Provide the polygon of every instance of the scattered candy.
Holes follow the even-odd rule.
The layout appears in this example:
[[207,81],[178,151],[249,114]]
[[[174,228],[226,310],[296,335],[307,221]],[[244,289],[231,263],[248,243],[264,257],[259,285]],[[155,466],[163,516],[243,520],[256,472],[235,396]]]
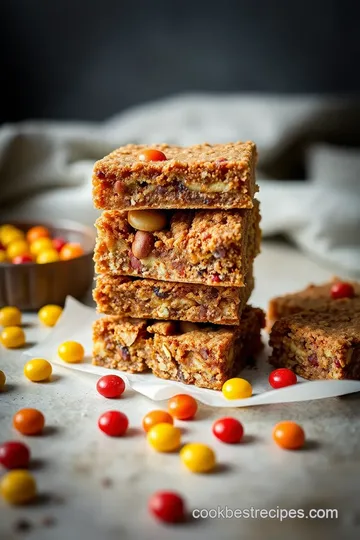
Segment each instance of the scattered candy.
[[44,237],[45,238],[40,238],[36,240],[30,244],[30,251],[32,255],[36,257],[43,251],[53,249],[52,242],[50,238]]
[[114,437],[118,437],[124,435],[128,427],[129,422],[127,416],[119,411],[108,411],[101,415],[98,421],[98,425],[99,429],[109,436]]
[[214,422],[212,429],[213,434],[221,441],[225,443],[232,444],[238,443],[242,439],[244,431],[242,424],[237,419],[230,417],[226,417],[218,420]]
[[191,471],[195,473],[205,473],[210,471],[215,468],[216,462],[215,453],[211,448],[204,444],[200,443],[191,443],[184,446],[180,452],[180,456],[181,460],[186,467]]
[[35,382],[40,382],[45,381],[50,379],[52,372],[52,366],[46,359],[36,358],[27,362],[24,367],[24,374],[30,381]]
[[296,384],[297,380],[296,374],[288,368],[280,368],[271,372],[269,376],[269,384],[275,389],[277,389]]
[[58,252],[60,252],[62,248],[63,248],[66,243],[66,242],[63,238],[59,237],[55,238],[52,241],[53,248]]
[[103,397],[108,398],[116,398],[120,397],[123,393],[125,389],[125,383],[121,377],[117,375],[105,375],[98,380],[96,386],[97,390]]
[[25,264],[33,262],[33,259],[31,255],[27,254],[22,254],[24,255],[19,255],[13,258],[11,262],[14,264]]
[[14,416],[13,419],[13,425],[15,429],[24,435],[36,435],[42,432],[45,424],[45,419],[43,414],[39,410],[31,408],[20,409]]
[[222,388],[222,392],[225,398],[229,400],[240,399],[244,399],[252,396],[252,387],[250,383],[244,379],[240,378],[233,378],[228,380],[224,384]]
[[142,421],[142,425],[145,432],[147,432],[154,426],[161,423],[173,424],[173,418],[168,412],[161,410],[153,410],[145,415]]
[[15,505],[20,505],[32,501],[36,496],[37,492],[36,483],[32,475],[28,471],[22,470],[12,470],[3,477],[0,484],[0,491],[4,499],[9,503]]
[[81,363],[85,355],[83,346],[79,343],[74,341],[68,341],[61,344],[58,349],[58,354],[62,360],[68,363]]
[[196,400],[192,396],[185,394],[179,394],[172,397],[168,402],[168,410],[171,415],[176,418],[180,420],[188,420],[192,419],[195,415],[197,411],[198,406]]
[[63,310],[60,306],[51,304],[42,307],[38,312],[38,317],[41,322],[46,326],[53,327],[57,322]]
[[40,238],[49,238],[50,236],[50,232],[46,227],[40,226],[34,226],[27,231],[26,238],[28,242],[30,244],[34,242]]
[[304,431],[301,426],[291,421],[284,421],[275,425],[272,435],[274,440],[281,448],[290,450],[294,450],[303,447],[305,440],[305,435]]
[[0,390],[1,390],[5,387],[6,379],[5,373],[1,370],[0,371]]
[[27,445],[17,441],[10,441],[4,443],[0,445],[0,464],[4,467],[8,469],[19,469],[28,468],[30,459],[30,451]]
[[14,241],[9,244],[6,251],[7,257],[10,261],[11,260],[18,256],[24,255],[29,253],[29,247],[28,243],[24,240],[23,239],[19,239]]
[[6,327],[9,326],[18,326],[21,324],[22,316],[21,312],[17,307],[9,306],[8,306],[1,309],[0,310],[0,326]]
[[25,336],[24,332],[21,327],[15,326],[8,326],[4,328],[0,334],[0,343],[6,348],[18,348],[22,347],[25,343]]
[[149,499],[148,506],[150,513],[152,514],[161,521],[168,523],[174,523],[183,521],[185,518],[185,506],[184,501],[181,496],[174,492],[160,491],[153,494]]
[[39,264],[46,264],[56,262],[60,260],[60,258],[58,253],[55,249],[51,248],[40,252],[37,256],[36,259],[36,263]]
[[353,285],[349,283],[345,282],[337,282],[332,285],[331,290],[330,292],[333,299],[350,298],[354,297],[355,293]]
[[59,255],[60,255],[60,260],[68,260],[82,256],[84,253],[84,251],[80,244],[76,243],[66,243],[62,248]]
[[147,439],[150,445],[156,450],[160,452],[171,452],[176,450],[180,447],[181,441],[181,433],[180,429],[168,423],[159,423],[150,428],[147,435]]
[[154,149],[145,149],[139,156],[139,160],[147,162],[152,161],[162,161],[167,159],[165,154],[162,151]]

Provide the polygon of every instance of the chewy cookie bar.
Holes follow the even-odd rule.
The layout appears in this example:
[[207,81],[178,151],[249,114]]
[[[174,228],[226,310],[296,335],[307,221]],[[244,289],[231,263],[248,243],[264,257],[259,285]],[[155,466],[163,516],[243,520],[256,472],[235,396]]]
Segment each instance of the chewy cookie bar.
[[199,387],[219,390],[227,379],[238,373],[262,348],[260,331],[264,324],[264,315],[262,310],[248,306],[244,311],[240,326],[230,327],[207,325],[197,325],[186,322],[165,322],[143,321],[112,316],[107,316],[94,323],[94,349],[93,360],[94,364],[127,371],[144,371],[144,359],[155,375],[162,378],[180,381],[186,384],[194,384]]
[[270,334],[270,344],[273,348],[272,355],[269,360],[273,366],[290,368],[299,375],[307,379],[360,379],[360,299],[351,302],[341,301],[327,305],[325,309],[320,309],[302,312],[282,318],[275,323]]
[[201,144],[187,148],[165,144],[155,145],[150,148],[162,151],[163,156],[161,160],[144,160],[144,152],[148,151],[149,147],[131,144],[118,149],[95,164],[93,175],[93,198],[95,206],[100,209],[116,209],[120,210],[143,209],[220,208],[224,209],[237,208],[252,208],[254,195],[258,189],[255,183],[256,147],[253,142],[239,142],[228,144]]
[[[241,287],[245,285],[245,276],[259,250],[261,233],[259,225],[260,217],[258,200],[255,204],[253,211],[232,210],[226,211],[218,210],[178,211],[170,212],[167,223],[159,230],[145,233],[135,230],[129,223],[128,214],[117,211],[105,211],[96,223],[98,234],[95,252],[96,272],[104,274],[129,275],[160,280],[179,282],[198,283],[215,286],[234,286]],[[134,253],[139,254],[133,247],[139,232],[146,235],[147,248],[143,258],[137,258]]]
[[318,285],[311,284],[303,290],[298,292],[281,296],[271,299],[269,303],[267,321],[270,327],[277,320],[283,317],[303,311],[322,308],[325,309],[330,307],[339,302],[350,302],[354,299],[360,299],[360,284],[355,282],[349,282],[354,291],[350,298],[343,298],[339,299],[333,298],[331,292],[334,284],[344,283],[337,277],[330,282],[324,284]]
[[99,276],[93,295],[99,313],[113,314],[123,317],[130,317],[150,319],[167,319],[227,325],[240,325],[241,314],[250,296],[254,286],[254,280],[251,272],[246,278],[246,287],[210,287],[203,285],[183,283],[178,283],[125,277],[108,274]]

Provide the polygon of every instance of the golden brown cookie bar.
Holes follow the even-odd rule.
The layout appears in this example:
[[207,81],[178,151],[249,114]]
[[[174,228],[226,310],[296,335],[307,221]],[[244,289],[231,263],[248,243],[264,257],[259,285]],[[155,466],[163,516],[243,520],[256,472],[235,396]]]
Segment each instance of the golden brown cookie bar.
[[[270,327],[274,322],[282,317],[308,310],[331,307],[335,303],[352,301],[352,298],[334,299],[330,291],[335,284],[343,283],[343,280],[335,276],[331,282],[319,285],[311,284],[303,290],[294,293],[288,294],[271,299],[269,303],[267,321]],[[352,286],[354,294],[353,299],[360,298],[360,283],[352,282],[348,282]]]
[[[258,189],[255,183],[256,145],[250,141],[225,144],[201,144],[189,147],[170,146],[166,144],[149,146],[129,144],[116,150],[95,164],[93,175],[93,198],[96,208],[125,210],[134,209],[165,209],[220,208],[224,209],[237,208],[252,208],[254,195]],[[150,148],[159,150],[165,154],[165,161],[141,161],[142,153]]]
[[150,319],[168,319],[228,325],[236,325],[240,323],[241,314],[249,298],[254,287],[254,281],[252,271],[246,278],[246,287],[211,287],[204,285],[168,282],[156,280],[142,279],[125,277],[108,274],[98,276],[93,295],[99,313],[118,315],[122,317],[130,317]]
[[225,381],[239,372],[262,348],[260,332],[264,324],[264,313],[259,309],[248,306],[244,311],[240,326],[195,325],[194,323],[168,321],[160,322],[135,320],[133,330],[132,325],[134,320],[113,316],[106,316],[94,323],[94,347],[93,364],[132,372],[143,371],[143,358],[156,376],[163,378],[180,381],[186,384],[194,384],[199,387],[220,390]]
[[96,264],[95,269],[97,273],[106,274],[127,275],[176,282],[198,283],[215,286],[244,286],[246,274],[260,249],[259,205],[256,200],[254,210],[233,210],[225,211],[219,210],[177,211],[169,212],[167,225],[159,231],[145,233],[149,248],[144,258],[137,258],[134,254],[134,241],[138,232],[128,223],[127,214],[115,210],[105,211],[96,223],[98,234],[94,259]]
[[272,355],[269,360],[273,366],[290,368],[299,375],[307,379],[360,379],[360,299],[353,302],[339,301],[322,308],[297,313],[280,319],[274,324],[270,336],[270,346],[273,347]]

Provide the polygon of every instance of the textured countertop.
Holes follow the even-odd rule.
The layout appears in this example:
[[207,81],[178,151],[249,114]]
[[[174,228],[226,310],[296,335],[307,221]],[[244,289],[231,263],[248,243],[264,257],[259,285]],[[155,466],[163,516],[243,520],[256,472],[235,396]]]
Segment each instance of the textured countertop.
[[[43,436],[27,439],[33,454],[33,471],[38,483],[40,498],[35,505],[13,509],[0,500],[0,540],[14,540],[18,538],[62,540],[168,539],[171,534],[172,540],[239,539],[260,539],[347,538],[360,538],[360,434],[360,395],[304,403],[221,410],[201,406],[195,421],[184,423],[183,441],[205,441],[216,450],[220,465],[217,473],[201,476],[185,471],[177,454],[168,455],[156,453],[149,448],[140,429],[142,416],[155,406],[151,401],[130,391],[119,401],[105,401],[95,390],[96,377],[54,366],[53,382],[46,384],[34,384],[24,378],[22,371],[24,360],[19,352],[0,349],[0,367],[8,375],[8,391],[0,395],[0,441],[22,438],[11,427],[12,414],[24,406],[35,406],[44,412],[48,426]],[[166,527],[156,522],[147,513],[147,499],[152,492],[166,488],[175,489],[184,494],[189,509],[236,508],[297,509],[334,508],[339,510],[339,519],[289,519],[281,522],[277,519],[192,519],[185,525]],[[310,281],[321,282],[334,274],[282,243],[264,242],[262,253],[256,261],[256,287],[252,302],[264,308],[271,296],[303,287]],[[295,420],[303,425],[309,442],[306,449],[296,452],[283,451],[275,446],[271,438],[272,426],[283,419]],[[223,415],[233,415],[243,421],[246,437],[243,444],[230,446],[215,441],[211,433],[211,423]],[[97,429],[97,419],[100,413],[116,407],[128,414],[132,428],[127,438],[109,439]],[[28,342],[34,342],[46,335],[48,329],[38,329],[34,315],[27,315],[25,319]],[[25,520],[31,525],[27,532],[15,532],[19,520]]]

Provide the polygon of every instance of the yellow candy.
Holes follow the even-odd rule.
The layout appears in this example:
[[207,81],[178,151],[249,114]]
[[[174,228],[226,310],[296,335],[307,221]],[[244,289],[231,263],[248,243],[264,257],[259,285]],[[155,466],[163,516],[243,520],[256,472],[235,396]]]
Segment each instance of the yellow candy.
[[63,310],[60,306],[56,305],[49,304],[44,306],[39,310],[38,315],[39,320],[46,326],[53,327],[57,322]]
[[35,358],[27,362],[24,367],[24,374],[30,381],[35,382],[39,382],[47,380],[51,377],[52,371],[52,366],[47,360],[39,358]]
[[[60,259],[58,252],[54,249],[47,249],[43,251],[42,251],[38,254],[36,259],[36,263],[41,264],[43,264],[55,262],[59,261]],[[47,240],[45,239],[40,239],[43,240]]]
[[23,240],[25,237],[24,233],[20,230],[14,227],[10,226],[8,228],[4,230],[1,234],[1,238],[0,239],[2,244],[6,247],[11,243],[17,240]]
[[20,255],[23,255],[29,253],[29,246],[27,242],[25,240],[21,239],[17,239],[9,244],[6,251],[8,259],[11,260]]
[[68,363],[78,363],[82,361],[84,357],[84,350],[83,346],[79,343],[74,341],[68,341],[61,344],[58,349],[58,354],[62,360]]
[[2,308],[0,311],[0,326],[5,326],[3,327],[12,326],[17,326],[21,325],[22,315],[20,311],[17,307],[10,306],[9,306]]
[[7,260],[6,251],[4,250],[0,250],[0,263],[7,262]]
[[53,249],[52,242],[50,238],[46,237],[43,237],[36,240],[30,244],[30,251],[32,255],[36,256],[40,254],[40,252],[47,250]]
[[0,338],[0,343],[6,348],[17,348],[22,347],[25,343],[25,336],[24,332],[21,327],[15,326],[8,326],[1,331]]
[[238,399],[242,399],[246,398],[251,397],[252,393],[252,387],[250,383],[244,379],[240,378],[233,378],[226,381],[222,387],[222,392],[225,398],[229,400]]
[[36,496],[37,492],[36,483],[32,475],[28,471],[15,469],[7,473],[2,479],[0,485],[0,492],[4,499],[9,503],[15,505],[20,505],[32,501]]
[[147,435],[147,439],[150,445],[156,450],[160,452],[171,452],[178,449],[181,443],[181,433],[180,429],[168,423],[159,423],[152,427],[149,431]]
[[186,467],[193,472],[198,473],[205,473],[210,471],[215,468],[216,463],[216,459],[214,451],[206,445],[199,443],[191,443],[184,446],[180,452],[180,456],[181,460]]
[[12,225],[8,224],[3,224],[5,225],[0,226],[0,240],[2,243],[2,238],[5,233],[9,231],[13,230],[16,228]]
[[1,369],[0,371],[0,389],[1,391],[4,387],[6,382],[6,378],[5,374]]

